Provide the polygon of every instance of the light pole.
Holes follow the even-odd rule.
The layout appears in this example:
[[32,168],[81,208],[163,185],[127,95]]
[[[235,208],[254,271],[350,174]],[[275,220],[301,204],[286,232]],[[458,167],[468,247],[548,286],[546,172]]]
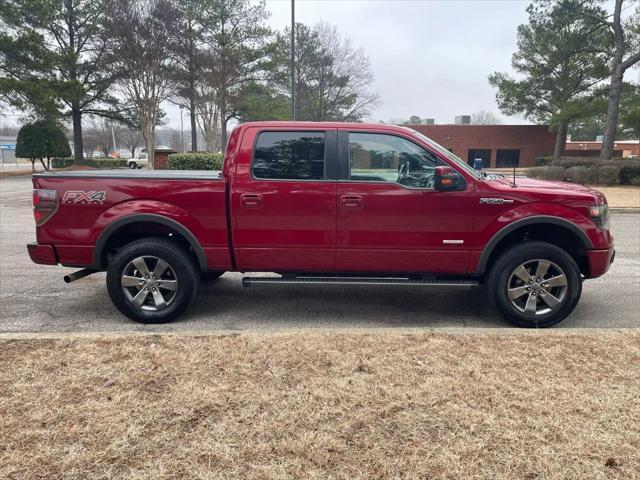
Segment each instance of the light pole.
[[291,0],[291,84],[292,92],[291,90],[292,100],[292,118],[295,122],[296,118],[296,98],[295,75],[295,0]]

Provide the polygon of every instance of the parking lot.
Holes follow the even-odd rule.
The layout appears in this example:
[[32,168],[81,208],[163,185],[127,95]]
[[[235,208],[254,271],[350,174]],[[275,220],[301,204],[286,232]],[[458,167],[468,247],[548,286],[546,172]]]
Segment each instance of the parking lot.
[[[64,284],[62,276],[74,269],[35,265],[29,260],[25,245],[36,238],[31,209],[31,181],[29,176],[0,178],[0,332],[142,331],[217,330],[273,330],[307,328],[472,327],[504,328],[509,326],[487,302],[482,288],[472,290],[416,287],[263,286],[246,289],[241,286],[241,274],[227,274],[217,281],[203,286],[199,300],[179,321],[170,324],[149,326],[133,323],[118,313],[108,298],[102,273],[87,277],[71,284]],[[613,234],[616,240],[617,258],[610,272],[605,277],[585,282],[582,299],[574,313],[556,328],[640,328],[640,213],[614,213],[612,220]]]

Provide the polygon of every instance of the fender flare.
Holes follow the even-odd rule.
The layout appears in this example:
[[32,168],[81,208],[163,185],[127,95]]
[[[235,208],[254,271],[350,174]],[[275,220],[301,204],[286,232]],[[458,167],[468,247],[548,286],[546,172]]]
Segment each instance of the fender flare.
[[558,217],[541,215],[537,216],[528,217],[515,221],[504,227],[495,234],[487,244],[483,250],[478,262],[476,270],[476,275],[483,275],[486,270],[488,261],[491,255],[500,241],[509,234],[521,227],[534,224],[550,224],[560,226],[565,228],[578,237],[582,245],[586,249],[592,249],[593,245],[586,233],[575,224],[567,220]]
[[175,230],[186,239],[195,253],[200,267],[203,271],[207,270],[207,262],[206,257],[202,248],[194,234],[181,224],[176,221],[161,215],[153,214],[131,214],[120,218],[109,224],[102,230],[96,242],[93,255],[93,259],[94,267],[101,270],[104,268],[101,260],[104,249],[112,235],[120,228],[129,224],[143,222],[160,224]]

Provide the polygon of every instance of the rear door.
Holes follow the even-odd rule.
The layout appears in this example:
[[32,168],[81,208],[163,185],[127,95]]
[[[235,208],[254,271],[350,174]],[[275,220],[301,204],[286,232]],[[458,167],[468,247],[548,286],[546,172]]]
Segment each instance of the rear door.
[[264,128],[248,128],[243,137],[231,190],[231,203],[233,224],[234,248],[238,270],[248,271],[305,272],[333,272],[335,267],[336,227],[337,133],[335,129],[306,128],[302,129]]
[[436,165],[448,165],[438,155],[408,136],[393,132],[341,131],[339,132],[340,172],[337,195],[338,201],[337,246],[336,270],[344,272],[397,273],[462,273],[466,270],[469,254],[469,241],[472,235],[474,198],[473,185],[469,182],[463,191],[438,191],[434,189],[433,175]]

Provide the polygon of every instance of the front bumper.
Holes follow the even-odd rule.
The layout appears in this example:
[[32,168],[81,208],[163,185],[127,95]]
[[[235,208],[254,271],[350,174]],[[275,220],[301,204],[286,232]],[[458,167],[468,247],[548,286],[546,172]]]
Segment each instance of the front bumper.
[[615,258],[615,249],[613,246],[607,249],[597,250],[588,250],[587,254],[589,266],[589,273],[588,278],[596,278],[606,273],[609,269]]
[[27,249],[30,257],[33,262],[37,264],[52,265],[57,265],[58,263],[57,257],[55,249],[52,245],[42,245],[35,242],[27,244]]

